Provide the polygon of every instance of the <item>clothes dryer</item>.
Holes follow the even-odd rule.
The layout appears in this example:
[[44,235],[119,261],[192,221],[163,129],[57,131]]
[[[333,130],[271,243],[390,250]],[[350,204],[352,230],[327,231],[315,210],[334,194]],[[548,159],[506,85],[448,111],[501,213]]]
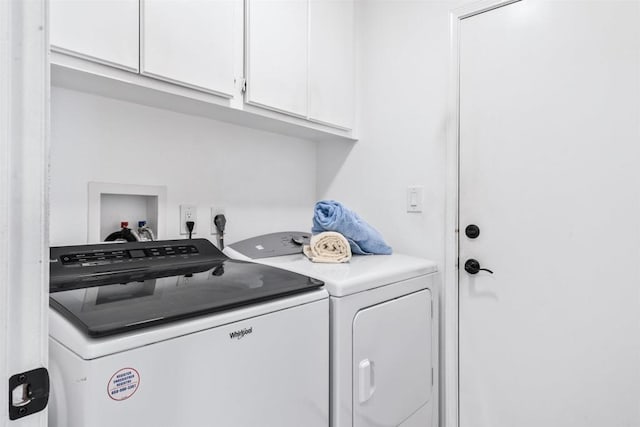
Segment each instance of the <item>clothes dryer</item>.
[[[323,281],[329,294],[330,326],[330,426],[335,427],[434,427],[438,425],[438,350],[437,267],[434,262],[401,254],[377,256],[354,256],[348,264],[316,264],[309,261],[303,254],[255,259],[256,262],[314,277]],[[230,257],[248,259],[231,245],[225,251]]]

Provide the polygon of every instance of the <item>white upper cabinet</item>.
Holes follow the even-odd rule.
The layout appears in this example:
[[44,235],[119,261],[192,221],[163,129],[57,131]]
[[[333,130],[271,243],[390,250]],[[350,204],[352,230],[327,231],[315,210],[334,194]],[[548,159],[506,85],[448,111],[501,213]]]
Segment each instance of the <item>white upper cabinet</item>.
[[56,50],[131,71],[138,72],[139,56],[139,0],[50,0],[50,40],[52,47]]
[[247,0],[246,53],[247,103],[270,109],[303,117],[311,121],[346,130],[353,128],[354,104],[354,0]]
[[234,87],[234,38],[242,37],[242,0],[141,0],[141,74],[178,84],[209,92],[229,98],[233,97]]
[[307,118],[308,21],[308,0],[247,0],[246,55],[247,103]]
[[53,84],[198,115],[205,115],[250,126],[322,140],[332,136],[354,140],[354,0],[50,0],[50,37],[53,53],[51,57]]
[[355,86],[354,69],[354,0],[311,0],[309,17],[310,21],[309,50],[309,94],[308,115],[311,120],[348,129],[353,128]]

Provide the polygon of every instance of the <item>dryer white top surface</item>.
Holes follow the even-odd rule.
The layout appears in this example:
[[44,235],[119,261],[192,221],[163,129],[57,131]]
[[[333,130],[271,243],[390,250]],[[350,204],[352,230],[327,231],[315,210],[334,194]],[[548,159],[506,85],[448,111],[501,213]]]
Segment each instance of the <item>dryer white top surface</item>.
[[383,255],[353,256],[350,262],[337,264],[314,263],[301,254],[259,259],[252,262],[269,265],[312,277],[325,282],[325,287],[330,295],[338,297],[344,296],[432,273],[437,272],[437,264],[432,261],[416,257],[401,254]]

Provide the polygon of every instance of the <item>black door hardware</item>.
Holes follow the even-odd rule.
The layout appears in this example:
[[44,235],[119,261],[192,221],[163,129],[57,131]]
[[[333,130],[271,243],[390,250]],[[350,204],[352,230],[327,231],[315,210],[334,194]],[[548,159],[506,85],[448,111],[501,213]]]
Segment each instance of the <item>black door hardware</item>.
[[470,224],[472,225],[468,225],[465,229],[465,233],[468,238],[474,239],[478,237],[480,233],[480,230],[478,226],[474,224]]
[[464,269],[470,274],[476,274],[480,271],[486,271],[492,274],[494,272],[490,270],[485,268],[481,268],[480,264],[477,260],[473,259],[469,259],[465,262]]
[[49,395],[49,376],[46,368],[39,368],[34,370],[11,376],[9,380],[9,416],[10,420],[15,420],[41,411],[47,406]]

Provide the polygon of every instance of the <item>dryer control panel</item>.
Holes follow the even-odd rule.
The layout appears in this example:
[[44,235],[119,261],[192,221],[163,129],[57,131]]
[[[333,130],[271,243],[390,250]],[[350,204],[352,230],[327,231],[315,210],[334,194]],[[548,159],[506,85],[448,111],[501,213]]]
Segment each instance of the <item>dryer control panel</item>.
[[286,231],[261,235],[237,242],[227,246],[236,252],[250,259],[257,259],[302,253],[302,247],[309,244],[311,234],[306,232]]

